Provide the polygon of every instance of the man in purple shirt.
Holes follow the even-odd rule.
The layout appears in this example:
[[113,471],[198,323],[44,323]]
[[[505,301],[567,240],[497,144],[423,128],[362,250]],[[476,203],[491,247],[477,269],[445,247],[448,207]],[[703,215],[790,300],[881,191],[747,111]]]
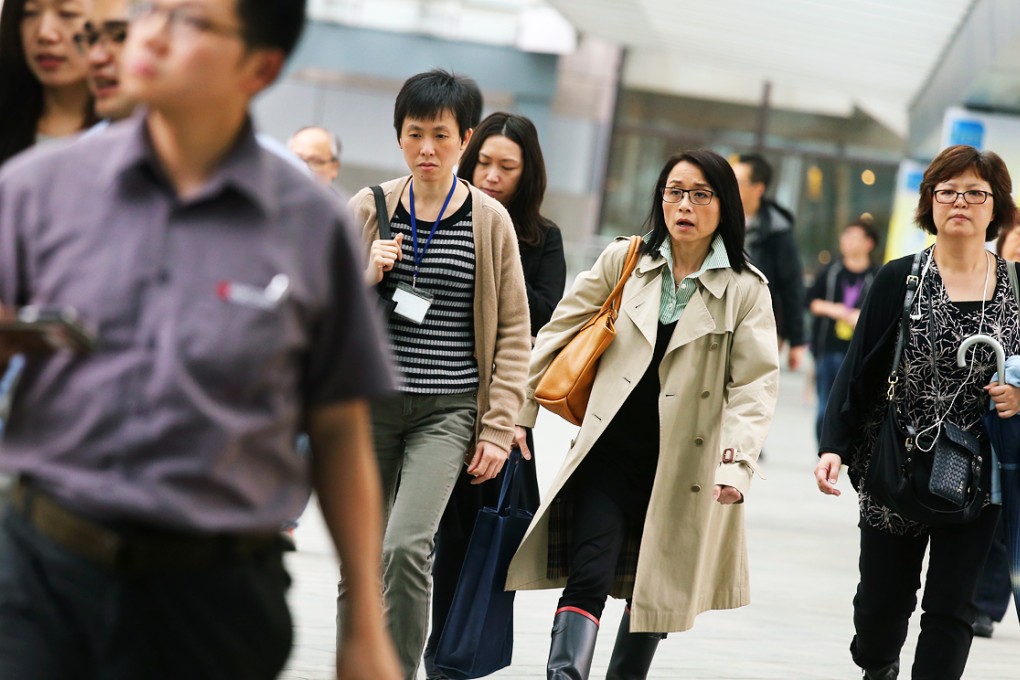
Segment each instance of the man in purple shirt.
[[[366,400],[391,391],[392,382],[372,306],[367,302],[349,218],[335,198],[256,143],[247,110],[252,97],[275,80],[306,18],[303,0],[164,0],[134,3],[122,74],[125,92],[148,108],[106,132],[70,145],[45,146],[12,160],[0,172],[0,298],[5,306],[40,305],[72,306],[97,329],[98,345],[88,357],[62,352],[30,359],[10,413],[0,470],[18,476],[0,527],[0,678],[275,678],[288,654],[292,636],[277,527],[300,509],[311,477],[350,584],[348,618],[337,664],[340,678],[399,678],[380,603],[381,502],[367,415]],[[311,437],[311,461],[294,453],[295,434],[303,427]],[[0,345],[0,362],[19,346]]]

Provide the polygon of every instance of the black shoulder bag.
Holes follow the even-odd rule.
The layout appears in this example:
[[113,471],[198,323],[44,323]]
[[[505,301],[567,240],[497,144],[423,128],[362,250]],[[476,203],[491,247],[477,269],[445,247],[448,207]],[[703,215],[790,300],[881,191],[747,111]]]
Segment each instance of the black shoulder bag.
[[888,385],[888,405],[869,464],[863,487],[876,502],[913,521],[932,526],[959,524],[972,521],[981,513],[986,488],[989,483],[985,452],[976,436],[947,421],[943,421],[932,449],[925,451],[918,447],[915,428],[908,426],[905,430],[901,425],[895,398],[895,391],[902,371],[901,362],[903,349],[909,330],[910,312],[919,283],[921,252],[915,256],[907,282],[907,287]]
[[[384,194],[380,185],[373,185],[371,190],[375,198],[379,238],[383,240],[392,240],[392,233]],[[379,301],[379,307],[383,320],[388,320],[396,306],[396,302],[386,295],[382,282],[387,274],[384,273],[383,279],[375,286]]]

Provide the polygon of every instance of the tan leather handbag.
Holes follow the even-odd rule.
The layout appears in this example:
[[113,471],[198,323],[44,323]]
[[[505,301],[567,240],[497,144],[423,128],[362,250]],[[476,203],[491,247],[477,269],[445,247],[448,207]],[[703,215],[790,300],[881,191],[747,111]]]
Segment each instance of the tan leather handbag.
[[574,425],[580,425],[584,417],[597,371],[599,359],[616,336],[615,325],[624,286],[637,265],[641,240],[640,236],[632,236],[620,279],[600,309],[560,351],[547,368],[535,391],[534,398],[541,405]]

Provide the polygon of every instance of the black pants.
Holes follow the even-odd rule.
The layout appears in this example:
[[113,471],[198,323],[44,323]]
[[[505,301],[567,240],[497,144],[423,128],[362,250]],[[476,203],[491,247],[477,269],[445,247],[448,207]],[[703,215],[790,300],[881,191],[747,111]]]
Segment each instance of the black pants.
[[574,510],[571,540],[571,559],[568,580],[557,607],[576,607],[589,613],[597,619],[601,617],[608,596],[612,587],[617,564],[629,531],[640,531],[645,515],[626,511],[622,503],[597,485],[587,484],[582,482],[574,487]]
[[1000,514],[999,506],[988,506],[975,521],[964,525],[932,528],[928,537],[895,536],[861,524],[860,580],[854,602],[854,621],[856,634],[850,646],[855,664],[866,669],[878,669],[898,660],[907,634],[908,622],[916,604],[925,549],[930,542],[929,564],[922,604],[921,626],[911,677],[915,680],[953,680],[961,677],[966,665],[973,636],[972,625],[975,612],[972,599]]
[[37,532],[15,511],[7,509],[0,525],[0,678],[35,680],[200,680],[269,680],[276,677],[286,661],[292,641],[291,621],[285,597],[289,582],[279,549],[209,568],[161,571],[128,577],[112,574],[61,548]]

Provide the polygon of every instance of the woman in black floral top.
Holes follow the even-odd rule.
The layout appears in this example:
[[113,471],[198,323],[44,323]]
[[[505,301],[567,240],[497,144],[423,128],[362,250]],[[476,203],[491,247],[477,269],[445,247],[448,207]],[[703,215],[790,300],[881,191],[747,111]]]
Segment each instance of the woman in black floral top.
[[[1016,213],[1008,170],[996,154],[958,145],[943,151],[929,166],[921,184],[916,223],[936,236],[935,244],[921,255],[922,276],[912,308],[902,364],[906,388],[899,390],[901,424],[916,427],[920,448],[927,450],[946,421],[976,435],[983,443],[987,439],[981,419],[991,397],[1001,417],[1012,417],[1020,407],[1020,389],[988,385],[996,367],[992,348],[980,343],[969,353],[966,367],[956,365],[956,352],[962,340],[979,332],[999,339],[1008,355],[1020,354],[1019,311],[1004,260],[985,250],[985,242],[994,239],[1000,228],[1013,224]],[[929,566],[922,603],[921,627],[911,678],[949,680],[962,677],[972,640],[973,592],[998,519],[999,507],[988,502],[978,518],[963,525],[928,527],[895,513],[859,490],[861,521],[860,581],[854,603],[855,636],[850,649],[865,678],[896,678],[909,619],[915,607],[924,555],[930,543]],[[878,274],[867,297],[846,359],[838,375],[826,409],[815,476],[821,492],[838,496],[837,479],[843,462],[856,489],[866,470],[886,408],[885,392],[913,255],[887,263]]]

